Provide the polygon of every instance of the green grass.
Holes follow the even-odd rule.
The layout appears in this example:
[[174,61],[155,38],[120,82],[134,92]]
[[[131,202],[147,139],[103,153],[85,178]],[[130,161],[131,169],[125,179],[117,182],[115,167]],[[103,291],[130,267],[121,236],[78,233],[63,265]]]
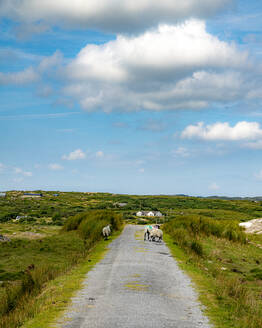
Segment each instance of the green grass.
[[38,314],[32,319],[26,322],[21,328],[44,328],[55,327],[55,323],[64,312],[70,304],[70,300],[81,287],[86,275],[92,267],[104,257],[108,249],[108,244],[114,239],[119,236],[120,232],[116,232],[108,241],[101,240],[89,253],[86,259],[67,274],[59,277],[54,280],[49,282],[41,294],[33,304],[37,309]]
[[11,242],[0,243],[0,255],[1,259],[0,270],[0,278],[3,282],[0,286],[0,328],[8,328],[19,327],[27,318],[34,317],[38,310],[37,304],[40,296],[44,291],[47,284],[58,277],[67,273],[75,266],[83,261],[97,243],[103,239],[101,234],[103,225],[111,223],[115,232],[122,230],[122,220],[120,216],[107,211],[102,211],[96,212],[92,211],[92,213],[86,213],[81,216],[80,225],[71,230],[70,226],[70,222],[78,221],[80,215],[70,218],[65,228],[55,233],[47,234],[45,238],[29,239],[14,238]]
[[[167,229],[171,235],[166,235],[165,239],[174,256],[183,270],[188,273],[197,287],[200,295],[200,300],[206,307],[206,313],[216,328],[257,328],[262,327],[262,254],[261,249],[253,245],[230,240],[227,235],[223,236],[209,235],[199,232],[197,235],[192,233],[191,229],[187,228],[181,243],[181,229],[177,225],[170,222]],[[188,246],[195,240],[203,247],[200,255],[195,250]],[[261,235],[254,238],[257,242],[262,241]],[[178,233],[174,232],[177,228]]]

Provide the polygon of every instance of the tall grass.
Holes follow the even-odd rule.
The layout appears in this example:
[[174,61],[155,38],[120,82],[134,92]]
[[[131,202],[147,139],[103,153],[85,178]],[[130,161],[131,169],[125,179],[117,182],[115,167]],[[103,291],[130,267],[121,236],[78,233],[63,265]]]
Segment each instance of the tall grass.
[[[173,219],[164,225],[164,231],[170,235],[173,241],[170,246],[175,248],[174,244],[184,251],[183,256],[187,263],[184,268],[190,272],[193,276],[197,271],[196,280],[198,284],[200,280],[202,281],[201,290],[204,294],[205,303],[211,314],[213,313],[213,319],[219,324],[215,327],[250,328],[258,328],[262,327],[262,298],[261,293],[262,277],[260,267],[260,250],[247,243],[245,234],[235,221],[221,220],[216,220],[209,218],[204,218],[194,215],[189,215]],[[201,272],[201,279],[199,279],[199,272]]]
[[91,210],[84,213],[79,214],[68,219],[65,224],[63,228],[64,231],[77,230],[82,237],[84,238],[86,247],[91,247],[94,243],[102,238],[102,230],[104,226],[111,225],[111,229],[117,231],[121,229],[123,223],[122,219],[122,215],[121,215],[109,210]]
[[[106,225],[111,224],[113,230],[120,230],[122,226],[122,217],[113,212],[100,210],[101,211],[91,211],[74,216],[69,218],[62,230],[60,235],[49,237],[47,244],[44,239],[40,244],[37,240],[26,244],[28,249],[24,249],[24,253],[25,259],[29,251],[41,258],[40,265],[32,265],[26,268],[21,275],[21,279],[10,282],[6,281],[4,284],[4,290],[0,302],[0,328],[15,328],[21,326],[26,319],[35,315],[35,307],[31,306],[33,302],[42,291],[47,282],[68,271],[76,264],[84,258],[91,249],[102,237],[102,228]],[[24,243],[18,241],[5,246],[11,248],[13,243],[17,249],[18,245],[23,252]],[[52,261],[48,265],[48,254],[52,257]],[[76,238],[77,234],[82,237]],[[57,263],[53,262],[57,259]]]
[[228,221],[216,220],[209,218],[203,217],[196,215],[186,215],[181,217],[171,220],[164,225],[164,231],[173,237],[174,241],[181,247],[185,249],[191,250],[199,255],[203,255],[202,247],[200,242],[201,236],[208,236],[212,235],[218,238],[224,238],[230,241],[239,243],[244,244],[247,242],[245,234],[239,226],[237,222],[233,221]]

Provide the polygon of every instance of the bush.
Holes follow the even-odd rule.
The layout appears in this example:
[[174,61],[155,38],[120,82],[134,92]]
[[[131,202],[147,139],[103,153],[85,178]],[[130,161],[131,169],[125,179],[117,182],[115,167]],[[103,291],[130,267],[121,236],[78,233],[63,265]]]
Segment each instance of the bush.
[[85,244],[89,247],[102,238],[102,230],[105,225],[111,224],[111,228],[116,231],[121,229],[122,225],[122,216],[113,212],[109,210],[91,210],[84,213],[79,214],[68,219],[65,224],[63,229],[66,231],[77,230],[82,237],[86,240]]
[[190,246],[190,247],[197,255],[202,256],[203,256],[203,249],[202,244],[198,241],[193,241]]
[[[191,235],[191,239],[203,235],[207,236],[211,235],[215,236],[219,238],[225,238],[231,241],[235,242],[246,243],[246,238],[245,234],[239,226],[235,221],[228,222],[228,220],[225,221],[221,220],[216,220],[209,218],[204,218],[197,215],[183,215],[183,217],[176,218],[165,224],[164,227],[165,231],[171,234],[173,234],[175,230],[184,229]],[[227,223],[225,226],[225,222]]]

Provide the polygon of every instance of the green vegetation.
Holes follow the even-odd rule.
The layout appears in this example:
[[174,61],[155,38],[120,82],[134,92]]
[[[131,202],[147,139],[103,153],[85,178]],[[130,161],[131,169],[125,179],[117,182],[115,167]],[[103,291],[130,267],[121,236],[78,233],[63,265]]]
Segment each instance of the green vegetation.
[[[6,197],[0,197],[0,204],[1,209],[0,218],[0,222],[6,222],[11,221],[18,216],[22,216],[19,222],[24,223],[50,225],[62,225],[68,217],[90,210],[110,209],[118,213],[122,213],[125,219],[135,219],[134,213],[139,210],[158,210],[167,216],[179,216],[182,212],[185,214],[196,214],[217,219],[227,219],[246,220],[258,217],[262,217],[262,202],[249,200],[201,198],[180,196],[150,196],[122,195],[106,193],[57,192],[53,191],[32,191],[35,193],[41,193],[44,197],[36,198],[23,198],[24,191],[8,191]],[[127,203],[124,206],[118,205]]]
[[[36,239],[15,237],[10,242],[0,243],[0,280],[3,281],[1,285],[0,292],[1,301],[0,304],[0,328],[6,328],[19,327],[26,319],[35,315],[38,310],[34,307],[28,305],[42,293],[48,282],[70,271],[76,265],[86,259],[94,245],[102,238],[101,232],[103,225],[112,224],[113,230],[116,231],[120,230],[122,226],[122,221],[121,216],[109,211],[103,211],[92,211],[69,218],[64,228],[55,233],[53,226],[50,226],[51,232],[45,235],[42,233],[41,238]],[[71,230],[72,222],[79,222],[79,226],[75,226]],[[13,226],[17,227],[17,223],[13,223]]]
[[261,295],[262,279],[262,254],[261,249],[256,246],[256,242],[262,242],[262,236],[256,236],[254,237],[248,236],[248,240],[253,240],[252,244],[248,243],[245,235],[234,220],[220,220],[194,215],[183,215],[172,219],[164,225],[164,231],[168,234],[166,240],[175,257],[179,260],[181,267],[190,274],[199,289],[201,294],[200,299],[206,306],[207,313],[216,327],[223,328],[255,328],[262,327],[262,299]]
[[[121,230],[122,217],[129,223],[144,224],[152,222],[152,218],[139,218],[135,215],[138,210],[160,210],[165,216],[157,222],[166,222],[164,227],[169,245],[181,262],[182,267],[189,272],[203,291],[201,299],[206,306],[209,315],[218,327],[227,327],[248,328],[262,327],[261,317],[262,271],[262,250],[254,245],[262,243],[262,237],[258,235],[246,238],[243,232],[238,226],[239,222],[262,217],[262,202],[258,199],[224,199],[177,196],[144,196],[103,193],[60,192],[50,191],[32,191],[36,193],[42,193],[43,197],[37,198],[23,198],[24,191],[8,191],[6,197],[0,197],[0,233],[10,238],[12,242],[0,243],[0,315],[0,327],[19,327],[27,319],[49,311],[48,304],[54,300],[60,310],[65,304],[67,298],[57,294],[61,281],[67,281],[73,268],[91,267],[84,259],[91,259],[93,249],[103,243],[101,233],[102,227],[110,223],[115,231]],[[69,290],[64,294],[71,295],[69,289],[80,285],[68,281]],[[50,316],[55,314],[50,310]]]
[[96,244],[95,247],[90,250],[85,260],[75,267],[69,272],[53,280],[48,282],[43,292],[36,299],[32,299],[30,305],[35,313],[34,317],[27,321],[22,327],[23,328],[49,327],[53,325],[56,320],[66,309],[75,292],[81,288],[82,283],[86,277],[86,274],[92,269],[94,265],[102,259],[108,249],[108,242],[110,242],[120,234],[120,230],[114,234],[110,241],[102,241]]

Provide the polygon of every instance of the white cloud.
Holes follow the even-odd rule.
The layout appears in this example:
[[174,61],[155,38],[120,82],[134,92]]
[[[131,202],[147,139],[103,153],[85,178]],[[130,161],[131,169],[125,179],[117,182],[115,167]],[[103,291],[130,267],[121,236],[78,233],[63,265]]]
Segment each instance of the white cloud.
[[262,138],[262,130],[259,123],[255,122],[251,122],[241,121],[236,124],[235,126],[231,127],[228,122],[221,123],[221,122],[209,125],[206,125],[202,122],[200,122],[195,125],[190,125],[185,128],[181,135],[182,138],[194,139],[193,138],[205,140],[224,140],[233,141],[254,140]]
[[255,178],[258,180],[262,180],[262,170],[258,171],[260,172],[254,174]]
[[76,160],[83,159],[87,156],[86,155],[81,149],[78,149],[70,153],[68,154],[70,155],[63,155],[62,158],[64,160]]
[[173,156],[187,157],[190,156],[190,153],[187,148],[183,147],[178,147],[178,148],[172,151]]
[[20,85],[22,86],[26,84],[30,84],[35,82],[38,81],[40,77],[39,76],[32,67],[30,67],[20,72],[8,73],[4,73],[0,72],[0,85],[7,85],[11,84]]
[[65,168],[61,165],[56,163],[52,163],[48,165],[48,167],[50,170],[59,171],[57,170],[62,170]]
[[4,169],[5,168],[4,163],[3,165],[0,161],[0,174]]
[[38,22],[34,23],[34,24],[25,22],[25,23],[22,24],[18,26],[14,29],[16,37],[19,39],[24,41],[25,40],[29,39],[32,35],[37,34],[41,34],[45,32],[47,32],[51,30],[49,25]]
[[257,149],[262,149],[262,140],[257,140],[257,141],[246,143],[242,146],[246,148],[254,149],[256,150]]
[[143,168],[141,168],[137,171],[140,173],[144,173],[145,171],[145,169]]
[[245,70],[250,66],[247,53],[238,51],[234,45],[222,41],[208,33],[204,22],[197,20],[190,20],[182,24],[174,26],[170,25],[161,25],[156,29],[148,31],[138,36],[129,36],[118,35],[116,40],[100,45],[88,44],[66,68],[66,74],[69,81],[64,90],[65,95],[70,95],[78,101],[84,109],[91,111],[101,109],[107,112],[114,110],[120,110],[133,111],[141,109],[158,111],[167,109],[202,108],[207,107],[210,102],[217,102],[234,101],[247,96],[249,90],[245,82]]
[[220,187],[216,184],[218,183],[213,182],[215,183],[211,183],[208,188],[211,190],[215,191],[220,189]]
[[[49,73],[53,70],[57,70],[64,59],[60,51],[56,51],[53,55],[44,57],[42,57],[40,61],[38,66],[34,67],[29,67],[21,71],[15,72],[8,72],[6,73],[0,72],[0,85],[9,85],[9,84],[22,86],[33,83],[38,82],[41,80],[44,74]],[[38,90],[38,94],[45,97],[51,94],[51,90],[50,86],[40,86]],[[20,56],[25,56],[27,55],[22,53]],[[57,76],[57,72],[52,75]],[[33,59],[35,58],[30,58]]]
[[104,156],[104,155],[103,151],[97,151],[95,155],[97,159],[98,158],[103,158]]
[[20,174],[26,177],[31,177],[33,175],[32,172],[28,171],[24,171],[20,168],[14,168],[14,172],[17,174]]
[[54,67],[57,67],[62,62],[63,58],[63,56],[61,52],[60,51],[56,51],[53,55],[44,57],[41,61],[38,67],[39,72],[43,72],[42,73],[47,71]]
[[[23,38],[33,32],[39,33],[48,29],[47,24],[87,28],[103,30],[107,32],[134,32],[158,25],[160,23],[174,23],[191,17],[206,18],[212,16],[232,3],[232,0],[188,0],[184,1],[178,0],[142,0],[138,1],[130,0],[87,0],[89,1],[79,0],[70,1],[66,0],[19,0],[6,0],[0,2],[0,15],[22,22],[25,26],[20,34]],[[33,22],[37,25],[35,27],[31,26]]]

